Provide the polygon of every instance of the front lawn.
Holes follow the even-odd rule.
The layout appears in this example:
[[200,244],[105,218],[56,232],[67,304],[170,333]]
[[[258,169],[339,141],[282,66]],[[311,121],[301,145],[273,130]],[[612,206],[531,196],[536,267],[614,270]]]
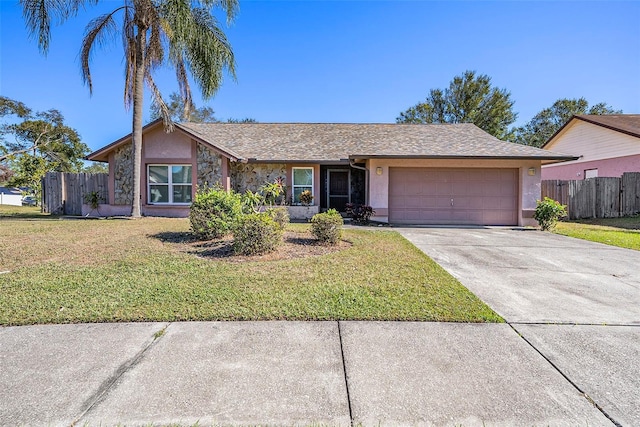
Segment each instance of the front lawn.
[[48,323],[206,320],[406,320],[480,322],[500,322],[501,318],[440,267],[394,231],[345,230],[341,247],[336,251],[312,251],[305,257],[290,256],[298,244],[309,244],[308,225],[293,224],[289,231],[297,236],[289,247],[289,255],[280,258],[236,258],[219,251],[217,242],[203,244],[190,240],[188,220],[159,218],[94,220],[86,219],[39,219],[37,214],[9,217],[0,212],[0,325]]
[[567,222],[559,222],[554,233],[582,239],[630,249],[640,250],[640,215],[631,217],[598,219],[578,220]]

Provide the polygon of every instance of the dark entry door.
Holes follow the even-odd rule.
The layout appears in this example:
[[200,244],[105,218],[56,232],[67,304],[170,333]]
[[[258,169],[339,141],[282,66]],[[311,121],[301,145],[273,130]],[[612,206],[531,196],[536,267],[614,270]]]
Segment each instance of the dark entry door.
[[346,209],[346,205],[349,201],[350,196],[349,181],[349,171],[345,170],[328,170],[328,207],[335,209],[340,212],[344,212]]

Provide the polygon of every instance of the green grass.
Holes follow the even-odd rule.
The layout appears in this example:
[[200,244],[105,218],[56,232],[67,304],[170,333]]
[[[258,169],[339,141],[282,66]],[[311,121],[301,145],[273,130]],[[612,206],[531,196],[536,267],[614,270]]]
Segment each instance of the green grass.
[[0,219],[7,218],[34,218],[38,219],[53,218],[57,218],[47,214],[43,214],[40,207],[26,206],[22,206],[0,205]]
[[568,222],[560,222],[554,232],[563,235],[625,248],[629,249],[640,250],[640,216],[632,217],[599,219],[579,220]]
[[[440,267],[398,234],[390,231],[345,230],[343,239],[349,242],[339,251],[314,257],[268,261],[231,258],[204,258],[201,244],[189,241],[188,221],[184,219],[145,218],[138,220],[52,220],[1,215],[0,222],[3,234],[0,238],[0,271],[10,271],[0,275],[0,325],[94,322],[206,320],[407,320],[471,322],[501,322],[501,318]],[[291,224],[291,230],[309,233],[307,224]]]

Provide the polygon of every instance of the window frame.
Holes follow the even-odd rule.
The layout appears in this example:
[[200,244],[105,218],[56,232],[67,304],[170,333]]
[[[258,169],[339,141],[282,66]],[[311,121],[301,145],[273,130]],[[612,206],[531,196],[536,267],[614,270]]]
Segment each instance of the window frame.
[[[190,206],[192,202],[173,202],[173,190],[174,186],[189,186],[191,190],[191,200],[193,201],[193,164],[162,164],[154,163],[152,164],[147,164],[147,174],[146,178],[147,184],[147,204],[152,205],[163,205]],[[191,175],[191,183],[173,183],[173,174],[172,167],[189,167]],[[153,202],[151,196],[151,185],[158,186],[166,186],[168,189],[168,194],[169,202]],[[167,183],[152,183],[150,180],[150,167],[167,167]]]
[[[291,172],[292,200],[292,204],[301,204],[300,200],[295,200],[296,195],[295,188],[302,188],[309,189],[310,186],[311,193],[315,200],[315,193],[314,189],[315,189],[314,183],[315,179],[314,174],[315,176],[315,170],[313,166],[302,166],[298,167],[292,167]],[[295,185],[295,170],[311,170],[311,185],[304,184],[306,185]]]

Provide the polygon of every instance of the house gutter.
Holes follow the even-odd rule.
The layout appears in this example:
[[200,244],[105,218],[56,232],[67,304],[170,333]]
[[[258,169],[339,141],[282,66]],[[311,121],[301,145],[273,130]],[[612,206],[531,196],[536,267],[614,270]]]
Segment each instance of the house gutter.
[[365,205],[369,206],[369,169],[365,167],[359,166],[358,166],[354,163],[353,159],[349,158],[349,164],[352,168],[361,170],[365,171]]

